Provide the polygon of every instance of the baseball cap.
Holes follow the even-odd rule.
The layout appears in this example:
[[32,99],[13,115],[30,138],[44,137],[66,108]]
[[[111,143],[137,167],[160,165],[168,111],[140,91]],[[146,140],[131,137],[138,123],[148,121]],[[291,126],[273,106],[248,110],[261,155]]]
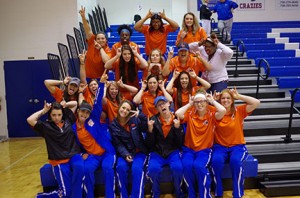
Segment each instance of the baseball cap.
[[80,79],[76,77],[72,77],[69,83],[70,84],[74,84],[78,86],[79,88],[80,83]]
[[161,20],[161,16],[157,13],[156,13],[152,15],[151,19],[157,19]]
[[182,50],[187,50],[188,52],[189,48],[189,45],[187,43],[183,42],[181,43],[177,46],[178,50],[178,52]]
[[92,111],[92,107],[89,103],[85,102],[82,102],[79,106],[79,108],[77,109],[82,110],[86,110],[90,112]]
[[155,106],[156,106],[159,101],[169,102],[168,101],[164,96],[159,96],[155,98],[154,102]]

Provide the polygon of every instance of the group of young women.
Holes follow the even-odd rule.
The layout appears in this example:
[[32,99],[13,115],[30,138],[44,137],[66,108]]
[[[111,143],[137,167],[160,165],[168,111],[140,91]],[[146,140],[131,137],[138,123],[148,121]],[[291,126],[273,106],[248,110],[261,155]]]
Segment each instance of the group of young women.
[[[44,108],[28,117],[27,121],[47,142],[48,158],[59,186],[58,190],[50,193],[42,193],[37,196],[70,197],[94,197],[95,178],[93,173],[101,166],[105,183],[105,197],[115,197],[115,176],[116,176],[121,197],[144,197],[144,184],[147,177],[151,180],[153,197],[160,197],[160,175],[164,165],[170,166],[176,197],[183,197],[182,186],[184,180],[188,190],[188,197],[211,197],[211,180],[210,169],[216,185],[215,197],[222,197],[222,171],[225,163],[229,161],[232,173],[233,187],[233,197],[243,197],[243,161],[248,157],[243,132],[243,120],[261,103],[257,99],[240,94],[236,89],[227,89],[228,76],[225,66],[233,53],[231,49],[219,42],[215,35],[208,37],[192,12],[184,15],[182,27],[178,34],[176,45],[179,53],[174,58],[174,51],[170,49],[165,60],[168,32],[177,30],[178,24],[166,16],[165,12],[153,13],[150,9],[146,16],[136,23],[134,28],[145,35],[147,62],[140,53],[137,45],[129,39],[133,31],[128,25],[121,25],[118,30],[120,41],[114,44],[111,50],[108,46],[108,39],[104,31],[94,35],[85,17],[85,10],[82,6],[79,12],[82,18],[88,43],[88,50],[80,55],[80,79],[76,77],[66,77],[63,81],[55,80],[45,80],[45,85],[56,100],[53,104],[45,102]],[[114,70],[115,81],[108,81],[107,70]],[[128,186],[129,170],[131,170],[131,192]],[[235,106],[235,100],[245,101],[243,105]],[[49,118],[41,122],[40,117],[47,113]],[[143,70],[142,80],[138,79],[138,70]],[[150,18],[150,25],[143,25]],[[162,19],[169,23],[164,25]]]

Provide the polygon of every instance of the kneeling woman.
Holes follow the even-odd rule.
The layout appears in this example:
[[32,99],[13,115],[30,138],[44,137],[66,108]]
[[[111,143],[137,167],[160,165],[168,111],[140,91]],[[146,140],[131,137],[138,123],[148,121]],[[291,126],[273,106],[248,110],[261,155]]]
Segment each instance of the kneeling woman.
[[147,131],[147,118],[143,114],[138,111],[133,111],[134,107],[132,103],[127,100],[123,100],[119,105],[117,117],[113,121],[109,126],[110,132],[112,136],[112,140],[116,150],[118,154],[117,165],[116,169],[121,198],[125,198],[129,197],[128,188],[128,171],[131,166],[132,182],[131,198],[144,197],[144,165],[146,164],[148,149],[147,151],[142,133],[143,131]]

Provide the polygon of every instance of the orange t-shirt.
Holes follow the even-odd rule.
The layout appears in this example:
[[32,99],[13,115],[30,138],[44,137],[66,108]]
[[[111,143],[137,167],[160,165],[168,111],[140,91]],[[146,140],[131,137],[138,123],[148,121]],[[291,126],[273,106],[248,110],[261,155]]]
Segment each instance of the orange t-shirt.
[[103,112],[104,110],[107,114],[109,121],[109,123],[112,123],[113,119],[117,117],[118,107],[118,105],[116,101],[114,101],[114,102],[106,98],[106,105],[103,105]]
[[[63,100],[64,92],[64,91],[57,87],[55,87],[55,90],[53,94],[50,94],[55,98],[56,102],[61,102]],[[70,97],[70,101],[77,101],[76,97],[73,95]],[[67,87],[66,88],[67,90]]]
[[[202,39],[206,39],[207,37],[206,33],[204,29],[205,28],[200,27],[195,33],[195,35],[193,35],[192,31],[188,31],[186,35],[183,40],[183,42],[190,44],[190,43],[194,42],[198,42],[202,40]],[[177,36],[176,45],[176,46],[178,45],[180,40],[180,36],[183,30],[180,30]]]
[[251,114],[246,112],[246,104],[235,107],[236,108],[236,112],[232,115],[233,114],[227,115],[225,115],[221,121],[216,125],[215,142],[216,143],[226,147],[231,147],[235,145],[241,144],[245,144],[246,143],[244,138],[243,127],[244,120],[247,116]]
[[92,136],[85,128],[83,125],[83,127],[79,126],[78,121],[76,122],[77,128],[77,134],[79,141],[83,146],[85,150],[86,150],[88,154],[99,155],[99,156],[103,154],[105,151],[96,141]]
[[207,108],[206,113],[202,119],[194,108],[190,111],[187,111],[184,117],[183,123],[187,123],[187,127],[186,131],[185,140],[184,142],[185,146],[195,151],[199,151],[204,149],[211,148],[213,144],[214,133],[215,131],[215,127],[217,120],[215,119],[215,115],[216,111],[214,107],[210,107],[212,108]]
[[[104,63],[100,54],[100,50],[99,50],[94,47],[95,37],[94,33],[88,41],[88,48],[86,56],[85,66],[86,72],[86,77],[91,78],[101,78],[102,75],[104,71]],[[111,52],[111,51],[109,47],[107,45],[104,49],[104,50],[109,57]]]
[[[115,43],[112,47],[110,55],[112,59],[117,53],[117,49],[122,47],[122,46],[121,42],[116,42],[118,43]],[[129,44],[129,46],[132,46],[130,47],[135,46],[136,48],[138,53],[140,54],[140,50],[137,44],[133,42],[130,41]]]
[[93,107],[94,103],[94,97],[89,88],[88,87],[84,90],[83,94],[84,98],[84,100],[87,102]]
[[166,52],[167,38],[169,32],[174,32],[174,31],[171,26],[171,25],[167,24],[169,25],[164,25],[164,32],[158,31],[160,30],[155,30],[151,32],[149,32],[150,25],[143,25],[142,30],[143,35],[144,33],[145,39],[145,52],[149,57],[150,52],[154,49],[160,49],[163,55]]
[[154,96],[148,91],[144,92],[141,99],[142,103],[142,112],[146,115],[150,117],[157,114],[158,112],[154,104],[154,102],[155,98],[159,96],[163,96],[163,94],[161,90],[159,90],[156,96]]
[[[189,55],[187,62],[185,66],[182,66],[182,65],[179,60],[178,56],[172,58],[170,62],[169,67],[170,72],[172,72],[176,69],[178,72],[187,71],[190,69],[193,69],[195,72],[197,76],[199,73],[200,72],[206,71],[206,69],[202,62],[198,59],[200,58],[193,57],[192,55]],[[197,82],[197,80],[193,78],[191,78],[192,85],[195,86],[196,86]]]
[[171,122],[168,122],[162,118],[162,116],[159,117],[161,124],[164,137],[166,138],[170,131],[172,126],[173,126],[173,121],[175,117],[172,113],[170,113],[172,117],[170,121]]

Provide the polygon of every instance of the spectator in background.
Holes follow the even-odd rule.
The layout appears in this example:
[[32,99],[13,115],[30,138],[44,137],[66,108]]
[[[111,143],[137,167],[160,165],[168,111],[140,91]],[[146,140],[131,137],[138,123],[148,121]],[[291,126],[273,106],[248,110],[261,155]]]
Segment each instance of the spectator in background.
[[183,194],[181,190],[181,185],[183,177],[183,170],[180,151],[183,144],[184,132],[179,120],[175,118],[174,114],[170,110],[170,104],[168,100],[163,96],[159,96],[155,99],[154,104],[156,108],[159,113],[150,118],[150,120],[148,116],[148,130],[146,134],[146,143],[151,152],[149,156],[148,170],[147,174],[150,178],[152,185],[153,198],[159,198],[160,194],[160,177],[164,166],[168,165],[170,168],[174,185],[176,197],[179,198],[183,197]]
[[120,41],[116,43],[112,46],[111,53],[111,58],[112,58],[117,55],[117,53],[118,49],[122,47],[124,45],[128,45],[135,48],[138,54],[139,53],[140,55],[140,50],[137,44],[131,41],[130,42],[130,38],[132,34],[132,30],[130,26],[125,24],[119,26],[117,31],[120,36]]
[[[254,111],[259,105],[260,101],[255,98],[248,96],[243,95],[238,93],[237,89],[226,89],[219,93],[219,92],[215,94],[215,99],[220,100],[221,105],[225,106],[226,113],[222,120],[218,122],[216,126],[215,138],[215,143],[213,147],[212,162],[212,171],[214,178],[216,188],[215,193],[216,198],[221,198],[223,195],[222,178],[222,174],[225,162],[229,161],[229,163],[232,175],[233,193],[233,198],[240,198],[244,195],[244,191],[243,162],[247,159],[248,151],[245,145],[246,143],[244,138],[243,127],[244,119]],[[246,103],[238,106],[233,105],[235,100],[240,100]]]
[[207,35],[210,35],[211,31],[211,17],[212,13],[208,7],[207,7],[209,0],[202,0],[202,4],[200,8],[200,18],[202,25],[202,26],[205,31]]
[[185,14],[183,18],[182,27],[177,36],[176,45],[177,47],[180,43],[184,42],[187,43],[198,42],[204,39],[206,39],[207,36],[205,30],[200,26],[196,16],[191,12],[189,12]]
[[[189,103],[177,110],[175,114],[183,123],[187,123],[187,127],[185,137],[182,158],[182,162],[184,170],[184,177],[188,187],[188,196],[191,198],[196,198],[196,186],[198,185],[199,198],[211,198],[210,191],[211,181],[209,169],[210,166],[212,150],[214,134],[214,130],[216,123],[222,119],[226,112],[225,108],[213,99],[213,96],[204,92],[198,91],[195,96],[190,99]],[[191,107],[195,107],[192,110],[188,111]],[[209,102],[213,107],[208,104]]]
[[195,52],[199,50],[202,58],[208,61],[208,62],[211,66],[211,69],[202,73],[202,78],[208,81],[211,85],[210,89],[206,90],[209,92],[211,91],[213,92],[215,91],[220,92],[224,89],[226,89],[228,85],[228,75],[226,67],[227,63],[231,58],[233,55],[233,50],[220,42],[215,34],[212,34],[211,37],[207,38],[204,42],[190,44],[190,50],[194,51]]
[[[233,22],[233,10],[237,8],[238,6],[239,5],[235,2],[231,0],[219,0],[215,6],[212,11],[217,13],[218,17],[218,28],[221,34],[223,32],[223,42],[228,43],[232,42],[231,41],[231,34]],[[223,30],[223,28],[224,29],[224,33]]]
[[[39,134],[44,137],[46,142],[49,162],[52,166],[52,170],[58,185],[58,189],[54,191],[45,193],[39,193],[36,197],[40,198],[51,197],[67,197],[78,198],[82,197],[83,190],[84,166],[84,161],[80,154],[81,150],[77,143],[72,126],[76,120],[74,112],[77,107],[77,101],[73,101],[64,107],[57,102],[49,103],[45,101],[43,109],[36,112],[27,118],[28,124]],[[48,114],[48,119],[44,121],[39,120],[42,115]]]
[[[147,120],[146,116],[139,112],[137,108],[136,112],[132,103],[127,100],[123,100],[119,105],[117,117],[113,121],[109,126],[110,132],[112,136],[112,141],[118,155],[116,170],[117,174],[120,193],[120,197],[125,198],[131,197],[134,198],[144,197],[144,191],[145,173],[144,169],[146,164],[148,151],[142,133],[147,131]],[[129,194],[128,183],[128,175],[129,169],[131,169],[132,183],[131,194]]]
[[[113,58],[106,62],[105,67],[107,69],[111,69],[115,71],[115,81],[119,81],[121,78],[123,83],[136,87],[138,90],[140,87],[138,77],[138,73],[139,69],[145,69],[148,65],[147,61],[139,54],[136,47],[132,47],[126,44],[122,46],[122,48],[117,50],[117,54]],[[121,92],[123,97],[129,100],[132,100],[132,95],[126,89],[122,88],[121,87],[120,92]]]
[[[173,32],[177,30],[179,26],[178,25],[175,21],[171,19],[166,16],[165,11],[156,13],[151,12],[150,8],[147,14],[147,15],[137,22],[134,27],[135,30],[145,35],[145,52],[147,56],[149,56],[152,49],[156,49],[156,48],[160,50],[162,54],[165,54],[166,50],[167,42],[167,37],[169,32]],[[150,17],[151,19],[150,24],[148,25],[144,25],[144,24]],[[165,25],[164,26],[162,19],[163,19],[169,24]]]
[[87,51],[85,63],[86,71],[86,77],[89,78],[100,78],[102,75],[104,71],[104,65],[110,58],[110,54],[111,50],[108,46],[108,40],[107,35],[103,32],[98,32],[95,36],[93,33],[90,26],[87,21],[86,17],[85,16],[85,9],[83,6],[79,11],[80,16],[81,14],[82,21],[86,36],[88,45],[88,49]]

